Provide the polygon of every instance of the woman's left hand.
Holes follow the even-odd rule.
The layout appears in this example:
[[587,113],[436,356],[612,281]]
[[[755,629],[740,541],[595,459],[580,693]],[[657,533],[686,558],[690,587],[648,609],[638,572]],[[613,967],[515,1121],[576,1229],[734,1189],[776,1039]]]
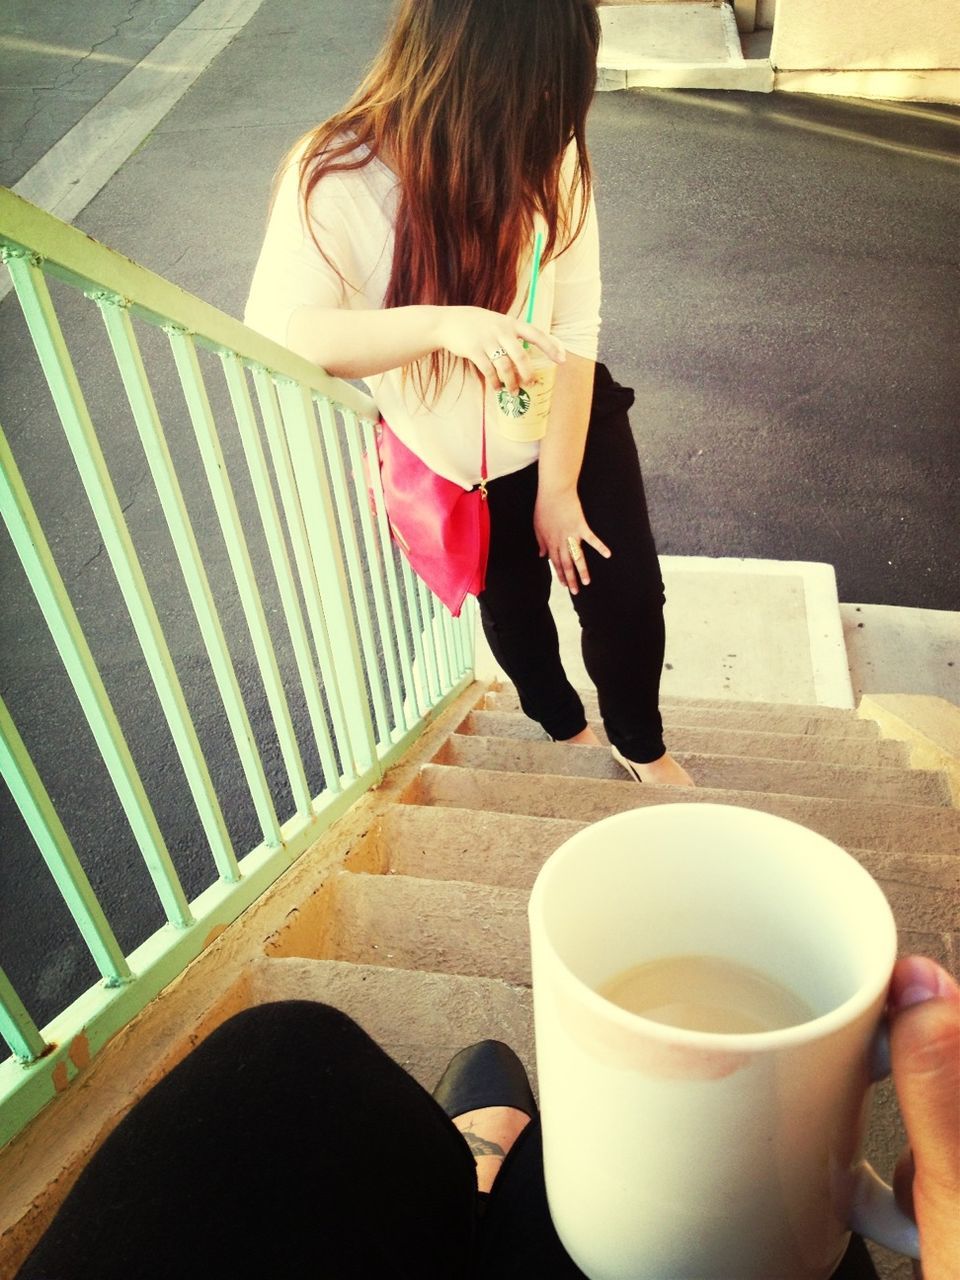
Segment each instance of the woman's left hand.
[[594,533],[585,520],[576,488],[557,492],[538,492],[534,515],[534,529],[541,556],[549,556],[558,580],[574,594],[578,593],[581,584],[587,586],[591,579],[582,545],[587,544],[607,559],[612,555],[611,551]]

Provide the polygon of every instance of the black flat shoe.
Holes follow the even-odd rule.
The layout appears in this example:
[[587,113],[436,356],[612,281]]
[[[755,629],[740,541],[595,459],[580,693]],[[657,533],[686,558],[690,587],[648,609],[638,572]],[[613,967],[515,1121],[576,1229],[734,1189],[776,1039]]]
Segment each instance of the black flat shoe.
[[494,1040],[483,1040],[462,1050],[452,1058],[433,1092],[433,1097],[451,1119],[474,1110],[494,1106],[502,1106],[516,1108],[532,1118],[537,1115],[537,1107],[524,1066],[512,1049],[504,1043]]

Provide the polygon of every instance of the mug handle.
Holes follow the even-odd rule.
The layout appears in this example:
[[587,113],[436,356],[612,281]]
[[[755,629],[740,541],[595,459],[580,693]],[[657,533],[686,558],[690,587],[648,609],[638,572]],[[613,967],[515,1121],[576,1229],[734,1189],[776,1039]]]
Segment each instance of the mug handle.
[[[868,1162],[864,1161],[853,1171],[854,1184],[849,1223],[852,1230],[876,1243],[914,1259],[920,1259],[918,1227],[914,1220],[901,1210],[896,1201],[892,1188],[883,1181]],[[877,1083],[891,1074],[891,1056],[888,1024],[884,1020],[877,1034],[871,1054],[870,1071],[871,1083]]]

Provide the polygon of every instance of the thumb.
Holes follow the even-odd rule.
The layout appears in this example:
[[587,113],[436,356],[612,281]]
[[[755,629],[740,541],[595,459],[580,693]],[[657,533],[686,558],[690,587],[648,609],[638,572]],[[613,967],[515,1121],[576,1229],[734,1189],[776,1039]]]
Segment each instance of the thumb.
[[950,976],[931,960],[916,955],[900,961],[894,969],[889,998],[893,1076],[915,1163],[914,1202],[920,1232],[922,1261],[927,1280],[960,1276],[960,1031],[960,990]]

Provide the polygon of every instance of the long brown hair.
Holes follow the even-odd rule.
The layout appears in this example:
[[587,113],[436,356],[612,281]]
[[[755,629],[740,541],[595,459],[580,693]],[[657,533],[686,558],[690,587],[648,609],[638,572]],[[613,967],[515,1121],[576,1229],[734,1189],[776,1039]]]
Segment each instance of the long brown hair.
[[[472,305],[506,312],[516,296],[519,260],[532,244],[534,216],[539,213],[547,223],[544,263],[575,236],[582,227],[592,183],[585,138],[586,115],[594,92],[600,28],[594,0],[399,0],[392,27],[367,77],[345,107],[309,134],[301,158],[301,194],[305,203],[324,174],[361,168],[376,155],[394,170],[400,183],[392,270],[384,304],[387,308],[409,304]],[[439,388],[451,371],[449,353],[435,352],[427,363],[426,385]],[[561,182],[561,163],[571,141],[577,154],[571,183]]]

